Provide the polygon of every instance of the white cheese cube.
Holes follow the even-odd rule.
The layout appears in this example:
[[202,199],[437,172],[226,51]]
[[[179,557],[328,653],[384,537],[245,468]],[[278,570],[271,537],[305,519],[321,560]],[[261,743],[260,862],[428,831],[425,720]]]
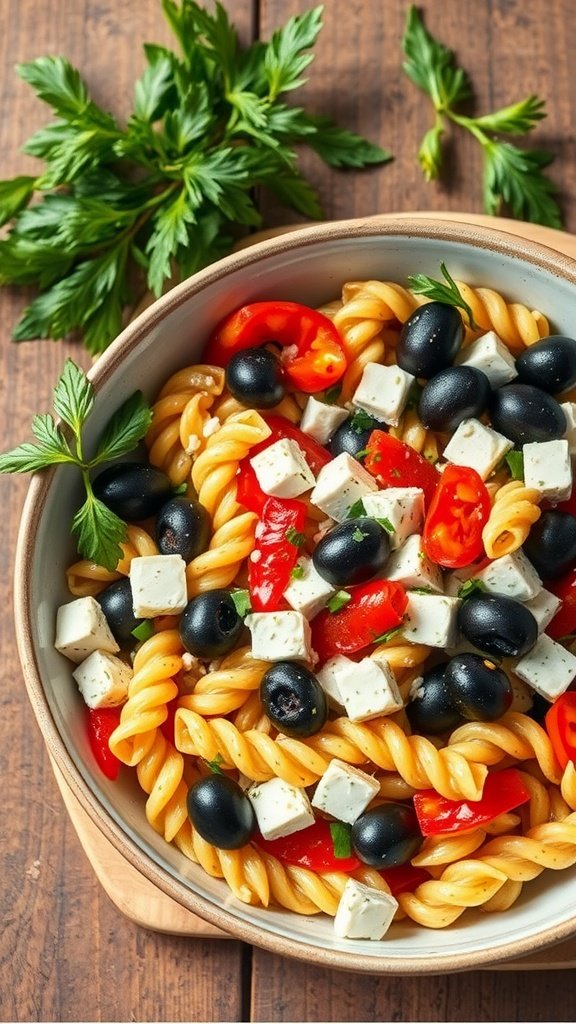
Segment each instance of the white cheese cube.
[[335,676],[340,697],[348,718],[356,722],[364,721],[394,713],[403,707],[403,702],[392,670],[385,659],[376,659],[367,657],[356,663],[347,659],[347,663],[340,662],[335,672]]
[[316,677],[322,688],[327,695],[330,706],[339,711],[344,711],[344,706],[338,683],[340,676],[344,673],[352,666],[352,672],[357,665],[344,655],[335,655],[326,661],[320,669],[316,671]]
[[576,675],[576,657],[545,634],[541,634],[534,647],[515,664],[514,671],[522,680],[530,685],[540,696],[551,702],[564,693]]
[[535,618],[539,628],[539,632],[543,632],[555,616],[562,603],[561,599],[555,595],[542,588],[539,593],[533,598],[524,602],[525,606]]
[[564,437],[568,443],[570,455],[576,455],[576,403],[572,402],[559,403],[561,408],[564,413],[566,420],[566,430]]
[[252,654],[253,658],[274,662],[284,660],[297,660],[310,661],[312,657],[310,627],[308,621],[300,611],[279,611],[255,613],[246,616],[245,622],[250,630],[252,639]]
[[330,405],[319,401],[310,395],[304,409],[300,423],[300,429],[324,445],[331,437],[340,425],[347,419],[349,414],[348,410],[336,405]]
[[250,464],[254,470],[260,486],[265,493],[272,496],[291,498],[299,496],[314,486],[315,478],[306,460],[304,453],[296,441],[286,438],[281,438],[250,459]]
[[389,533],[389,538],[392,549],[399,548],[409,536],[419,532],[424,520],[424,492],[419,488],[414,487],[398,488],[390,488],[368,494],[362,499],[366,513],[369,517],[389,521],[393,528],[393,532]]
[[383,575],[386,579],[399,582],[408,590],[415,588],[426,588],[438,593],[443,594],[443,579],[441,571],[437,565],[428,558],[422,547],[422,537],[418,534],[412,534],[405,542],[402,547],[393,552],[388,559]]
[[334,920],[334,933],[341,938],[352,938],[380,940],[388,930],[399,905],[397,900],[389,894],[373,888],[350,878],[345,885]]
[[95,650],[106,651],[112,653],[119,651],[119,646],[110,630],[103,611],[100,605],[93,596],[79,598],[60,607],[57,612],[55,648],[61,653],[74,662],[79,663]]
[[542,582],[536,571],[528,559],[520,549],[511,554],[505,555],[492,561],[488,566],[476,574],[476,578],[480,580],[488,593],[502,595],[523,602],[533,598],[542,590]]
[[132,670],[125,662],[105,651],[95,651],[74,670],[73,674],[83,698],[88,707],[93,709],[116,706],[125,702],[128,695],[128,689],[132,676]]
[[380,790],[379,784],[372,776],[337,759],[333,759],[319,781],[311,805],[339,820],[352,825]]
[[255,813],[259,829],[264,839],[272,840],[286,836],[306,828],[314,823],[314,817],[308,797],[304,789],[299,789],[276,777],[268,781],[251,786],[247,793]]
[[509,708],[511,712],[526,713],[533,707],[533,702],[534,691],[524,682],[512,673],[509,673],[509,678],[512,690],[512,702]]
[[493,331],[489,331],[461,349],[455,361],[457,365],[464,365],[476,368],[483,372],[488,378],[493,389],[497,389],[506,384],[518,376],[513,355],[507,347]]
[[369,362],[364,368],[361,380],[352,398],[352,404],[356,407],[362,409],[376,418],[388,424],[396,426],[405,407],[407,401],[410,388],[415,378],[397,365],[386,366],[382,364]]
[[165,555],[140,556],[133,558],[130,564],[130,581],[132,593],[134,615],[138,618],[152,618],[162,615],[170,615],[182,612],[188,604],[186,578],[186,563],[180,555]]
[[463,585],[470,579],[474,578],[477,570],[473,567],[470,566],[444,573],[444,593],[448,596],[459,597],[459,592]]
[[477,419],[472,418],[463,421],[458,427],[444,451],[444,458],[453,464],[469,467],[475,469],[483,480],[487,479],[507,453],[513,446],[513,442],[491,428],[486,426]]
[[566,500],[570,495],[572,488],[572,468],[568,441],[564,439],[542,442],[534,442],[523,445],[524,465],[524,480],[527,487],[538,489],[543,497],[554,502]]
[[320,470],[314,489],[310,496],[310,501],[338,523],[345,520],[351,506],[368,494],[377,490],[377,485],[371,474],[361,466],[359,462],[347,453],[342,453]]
[[289,584],[284,592],[284,596],[291,608],[302,613],[308,620],[312,619],[325,605],[328,600],[335,592],[335,588],[316,571],[312,559],[303,555],[298,560],[296,567],[297,573],[296,577],[292,576]]
[[457,616],[460,600],[454,597],[422,594],[411,592],[408,595],[408,606],[404,625],[401,631],[404,637],[412,642],[440,648],[455,647],[458,642]]

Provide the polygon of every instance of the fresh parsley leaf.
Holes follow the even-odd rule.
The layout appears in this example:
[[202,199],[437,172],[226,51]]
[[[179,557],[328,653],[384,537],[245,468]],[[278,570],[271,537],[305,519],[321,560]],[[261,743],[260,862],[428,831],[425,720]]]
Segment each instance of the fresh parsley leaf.
[[383,518],[376,518],[376,520],[379,524],[387,533],[392,534],[396,532],[395,528],[390,519],[385,517]]
[[353,431],[359,434],[365,432],[365,431],[374,429],[374,418],[369,414],[360,408],[353,415],[350,422],[350,426]]
[[297,530],[293,527],[289,527],[285,533],[285,537],[288,542],[295,547],[300,548],[305,544],[306,540],[305,535]]
[[218,752],[216,756],[213,760],[208,760],[204,759],[205,763],[209,769],[213,774],[218,774],[220,775],[224,774],[221,769],[221,765],[225,762],[223,756]]
[[472,577],[463,583],[461,587],[459,588],[457,596],[462,599],[468,598],[475,593],[480,592],[485,592],[486,588],[483,582],[479,578]]
[[36,178],[29,176],[19,176],[9,180],[0,181],[0,226],[15,217],[30,201],[36,186]]
[[234,589],[230,591],[230,596],[235,606],[238,615],[243,618],[251,611],[250,595],[248,589]]
[[303,578],[304,574],[304,567],[300,564],[296,564],[292,569],[290,575],[292,580],[297,580]]
[[426,29],[419,11],[415,6],[411,6],[408,11],[405,31],[402,43],[406,59],[403,65],[404,70],[410,79],[431,98],[437,111],[443,112],[470,95],[471,90],[467,74],[456,65],[453,52],[433,37]]
[[535,95],[531,95],[518,102],[474,119],[475,125],[486,131],[496,132],[501,134],[522,135],[530,131],[546,116],[545,109],[545,102]]
[[383,633],[378,636],[374,637],[372,642],[375,644],[384,644],[395,638],[397,636],[402,632],[403,626],[401,625]]
[[138,391],[131,395],[110,419],[99,441],[93,464],[117,458],[133,450],[147,432],[152,422],[152,412],[145,400],[142,392]]
[[144,620],[131,631],[131,634],[137,641],[144,642],[154,635],[154,628],[151,620]]
[[127,528],[124,522],[95,497],[88,485],[86,500],[74,517],[72,523],[72,531],[77,534],[77,544],[79,552],[86,558],[95,562],[110,571],[114,571],[123,554],[120,546],[127,538]]
[[324,392],[324,398],[327,404],[333,404],[337,403],[342,391],[342,387],[341,384],[335,384]]
[[345,859],[351,856],[352,849],[351,826],[345,822],[335,821],[330,823],[330,830],[333,846],[334,857],[337,859]]
[[295,89],[305,84],[303,73],[313,60],[313,54],[306,52],[314,46],[322,26],[323,6],[318,6],[302,14],[291,17],[283,27],[275,32],[266,50],[264,61],[264,74],[268,84],[268,95],[270,100],[276,100],[281,93]]
[[507,142],[488,141],[484,146],[484,203],[486,211],[492,214],[499,214],[504,203],[508,206],[513,217],[561,229],[562,219],[558,205],[552,194],[557,190],[551,180],[542,171],[553,159],[551,154],[538,150],[523,150]]
[[412,593],[428,595],[433,593],[432,587],[412,587],[409,592]]
[[446,265],[442,262],[439,267],[446,283],[434,279],[422,274],[413,275],[408,278],[408,285],[415,294],[422,294],[434,301],[439,301],[463,310],[466,314],[471,329],[477,329],[471,308],[462,296],[455,282],[448,271]]
[[0,455],[0,473],[22,473],[35,472],[52,465],[70,462],[75,462],[74,458],[58,448],[50,449],[43,445],[36,445],[32,443],[24,443],[10,451]]
[[187,494],[188,490],[188,482],[184,482],[177,486],[173,487],[173,496],[182,496]]
[[358,526],[352,533],[352,540],[360,544],[368,535],[362,531]]
[[505,460],[508,465],[513,480],[524,481],[524,460],[522,451],[511,450],[505,455]]
[[334,123],[331,119],[324,117],[316,117],[311,119],[311,124],[316,128],[316,132],[307,139],[308,145],[330,166],[338,168],[358,168],[371,164],[380,164],[394,159],[391,152],[364,139],[356,134]]
[[71,359],[67,359],[62,373],[54,390],[54,409],[64,422],[71,428],[75,435],[79,435],[86,420],[92,409],[94,401],[94,388],[84,373]]
[[365,507],[361,498],[360,497],[349,509],[346,518],[348,520],[366,516],[366,511]]
[[348,604],[351,599],[351,594],[344,590],[340,590],[328,600],[326,607],[330,613],[335,613],[339,611]]

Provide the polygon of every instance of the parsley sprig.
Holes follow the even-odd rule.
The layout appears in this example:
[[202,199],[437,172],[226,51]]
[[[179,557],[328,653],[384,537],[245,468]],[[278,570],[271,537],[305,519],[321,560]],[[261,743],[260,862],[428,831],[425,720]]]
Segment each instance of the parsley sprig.
[[546,114],[544,101],[534,94],[517,102],[480,117],[467,116],[459,111],[460,104],[471,96],[472,88],[468,74],[456,64],[453,52],[432,36],[425,27],[418,9],[412,5],[408,12],[403,47],[406,59],[403,65],[406,74],[432,101],[435,115],[433,124],[421,141],[418,158],[425,177],[429,180],[439,178],[443,157],[442,141],[449,121],[471,133],[482,147],[484,164],[483,179],[483,196],[485,212],[496,216],[505,204],[514,217],[557,228],[561,227],[561,213],[554,197],[555,187],[543,170],[553,159],[552,155],[541,150],[525,150],[495,136],[523,136],[528,134]]
[[40,293],[28,307],[13,334],[15,340],[61,338],[79,330],[90,353],[101,353],[122,327],[126,310],[134,300],[129,283],[137,270],[154,296],[228,252],[236,235],[261,224],[253,190],[264,186],[283,204],[314,220],[323,216],[317,193],[300,171],[294,145],[303,142],[332,167],[359,167],[391,160],[391,153],[327,119],[283,102],[282,95],[302,87],[322,21],[321,5],[289,19],[266,44],[259,41],[244,49],[223,6],[217,2],[213,14],[191,0],[161,0],[164,14],[179,43],[179,54],[161,45],[145,44],[146,69],[135,85],[132,112],[124,125],[92,101],[80,73],[64,57],[43,57],[18,66],[18,73],[52,109],[55,119],[32,136],[23,149],[45,163],[38,176],[23,175],[0,183],[0,224],[11,222],[10,234],[0,242],[0,284],[35,285]]
[[468,318],[469,325],[473,330],[477,329],[471,308],[462,295],[456,283],[450,274],[445,264],[441,261],[440,269],[446,283],[437,280],[423,274],[408,276],[408,287],[416,294],[421,294],[433,300],[462,309]]
[[35,415],[31,426],[36,442],[27,442],[0,456],[0,473],[28,473],[59,464],[75,465],[80,470],[85,491],[85,501],[75,515],[72,524],[72,531],[77,534],[78,551],[81,555],[113,571],[122,555],[120,544],[127,539],[126,524],[103,504],[94,494],[89,472],[102,463],[121,456],[134,449],[151,424],[152,414],[141,392],[137,391],[120,407],[107,424],[97,444],[95,454],[87,459],[84,449],[83,429],[94,405],[94,389],[86,374],[69,358],[54,390],[53,409],[62,422],[58,424],[52,414]]

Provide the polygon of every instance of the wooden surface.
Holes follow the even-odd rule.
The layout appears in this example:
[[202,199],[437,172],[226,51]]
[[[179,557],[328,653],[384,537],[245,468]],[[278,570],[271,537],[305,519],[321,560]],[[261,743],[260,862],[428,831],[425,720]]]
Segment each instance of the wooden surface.
[[[10,610],[13,550],[26,481],[0,480],[5,528],[1,556],[0,766],[4,792],[0,905],[0,1019],[21,1021],[122,1020],[203,1020],[564,1021],[574,1019],[575,972],[485,972],[434,978],[360,978],[299,965],[225,939],[191,940],[147,932],[133,925],[111,904],[90,868],[67,816],[28,704],[19,672]],[[416,144],[429,123],[429,108],[401,73],[399,44],[407,5],[399,0],[327,0],[323,30],[307,88],[296,101],[335,117],[392,148],[397,158],[393,164],[361,174],[326,171],[315,157],[306,157],[302,164],[320,189],[328,218],[397,210],[438,209],[481,211],[479,154],[473,141],[459,137],[452,154],[449,185],[426,185],[415,162]],[[458,53],[472,74],[480,110],[536,91],[548,100],[549,117],[537,134],[538,143],[559,155],[550,172],[563,194],[566,228],[576,231],[576,205],[571,197],[576,173],[573,126],[576,121],[576,83],[572,69],[576,30],[572,0],[430,0],[425,7],[428,23]],[[46,118],[45,110],[13,73],[13,63],[46,53],[63,53],[81,67],[96,99],[119,114],[128,109],[133,79],[142,67],[140,43],[168,39],[158,0],[54,0],[3,2],[0,39],[0,148],[2,177],[33,170],[34,163],[17,152],[21,144]],[[8,335],[24,297],[4,291],[1,295],[0,414],[3,449],[25,438],[32,415],[48,408],[53,385],[68,353],[81,361],[83,353],[69,345],[40,343],[12,346]],[[227,4],[244,36],[268,36],[287,16],[309,6],[304,0],[230,0]],[[295,219],[263,197],[261,207],[269,226]]]

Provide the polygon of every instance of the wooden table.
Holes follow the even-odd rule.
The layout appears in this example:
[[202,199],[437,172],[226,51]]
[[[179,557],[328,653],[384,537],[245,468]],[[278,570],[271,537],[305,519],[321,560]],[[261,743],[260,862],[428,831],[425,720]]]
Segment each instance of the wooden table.
[[[1,549],[2,618],[0,623],[1,689],[2,882],[0,900],[0,1017],[19,1021],[56,1020],[435,1020],[573,1020],[576,985],[573,972],[488,972],[425,978],[372,978],[333,973],[287,961],[232,940],[189,940],[143,931],[124,918],[105,896],[82,852],[61,800],[26,697],[18,665],[10,609],[14,546],[26,480],[1,480],[5,539]],[[400,71],[400,44],[407,4],[398,0],[326,0],[325,22],[309,84],[297,99],[392,148],[396,162],[367,172],[347,173],[325,170],[314,157],[305,157],[302,164],[321,192],[327,217],[340,218],[382,211],[430,209],[481,211],[480,154],[472,139],[461,137],[451,152],[449,183],[425,184],[415,159],[418,141],[430,122],[430,108]],[[572,0],[428,0],[427,23],[460,57],[473,76],[479,109],[493,108],[535,91],[548,100],[549,117],[537,131],[537,142],[558,154],[550,172],[563,197],[566,229],[576,231],[576,205],[570,201],[576,170],[573,128],[576,118],[576,86],[573,71],[576,31]],[[0,148],[3,178],[33,170],[34,162],[18,153],[21,143],[47,119],[45,110],[13,72],[13,63],[47,53],[63,53],[82,69],[96,100],[120,114],[128,110],[133,80],[142,68],[141,42],[168,40],[158,0],[48,0],[3,2],[0,39]],[[16,347],[9,334],[24,298],[5,290],[0,296],[2,343],[0,379],[3,449],[25,439],[32,414],[49,408],[52,388],[67,354],[83,360],[83,352],[69,344],[32,343]],[[289,15],[308,8],[307,0],[229,0],[228,5],[244,38],[269,36]],[[264,198],[261,205],[268,225],[298,220]]]

